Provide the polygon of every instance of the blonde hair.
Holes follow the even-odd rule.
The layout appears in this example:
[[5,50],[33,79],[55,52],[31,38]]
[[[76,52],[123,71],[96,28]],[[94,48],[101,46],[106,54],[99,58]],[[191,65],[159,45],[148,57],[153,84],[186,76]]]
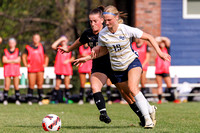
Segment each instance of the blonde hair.
[[125,13],[118,11],[116,7],[111,5],[107,6],[104,10],[104,12],[108,12],[113,14],[117,16],[118,15],[119,16],[118,23],[121,24],[123,23],[123,18],[127,18],[127,13]]

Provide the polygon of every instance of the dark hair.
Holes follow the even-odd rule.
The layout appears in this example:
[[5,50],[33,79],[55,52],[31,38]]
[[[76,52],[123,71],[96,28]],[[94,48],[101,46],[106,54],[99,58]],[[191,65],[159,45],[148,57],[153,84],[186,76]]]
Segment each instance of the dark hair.
[[98,6],[98,7],[90,11],[89,15],[94,14],[99,14],[102,18],[102,14],[103,12],[105,7],[103,6]]

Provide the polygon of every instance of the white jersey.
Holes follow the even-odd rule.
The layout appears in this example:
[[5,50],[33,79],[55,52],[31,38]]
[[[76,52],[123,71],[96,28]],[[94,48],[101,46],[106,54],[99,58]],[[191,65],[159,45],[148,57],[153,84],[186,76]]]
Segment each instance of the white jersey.
[[138,57],[137,53],[133,51],[131,47],[130,38],[134,37],[135,38],[141,38],[141,37],[143,33],[140,29],[131,27],[124,24],[119,24],[117,31],[115,33],[111,33],[108,29],[107,27],[106,27],[100,31],[98,41],[98,45],[102,46],[106,46],[109,52],[112,69],[115,71],[122,71],[126,70],[132,61],[134,61],[134,59]]

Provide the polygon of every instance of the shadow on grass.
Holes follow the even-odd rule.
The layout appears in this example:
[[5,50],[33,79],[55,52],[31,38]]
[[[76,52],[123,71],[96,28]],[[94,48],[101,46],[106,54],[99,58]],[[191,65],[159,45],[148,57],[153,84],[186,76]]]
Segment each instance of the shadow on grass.
[[[131,124],[133,125],[121,126],[106,126],[108,125],[104,126],[61,126],[61,128],[74,129],[123,129],[124,128],[125,129],[135,127],[140,127],[136,125]],[[41,126],[37,125],[12,125],[10,126],[5,126],[8,127],[18,127],[21,128],[19,127],[26,128],[42,128],[42,124]]]
[[135,125],[129,125],[131,126],[126,125],[128,126],[63,126],[60,128],[74,129],[123,129],[124,128],[125,129],[135,127],[139,127]]

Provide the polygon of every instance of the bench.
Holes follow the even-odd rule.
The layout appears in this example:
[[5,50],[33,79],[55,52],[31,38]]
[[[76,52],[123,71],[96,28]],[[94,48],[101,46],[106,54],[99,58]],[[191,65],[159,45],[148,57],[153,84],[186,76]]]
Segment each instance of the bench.
[[[44,76],[44,83],[42,87],[45,89],[48,88],[54,88],[55,86],[56,81],[55,83],[56,76],[54,72],[54,67],[46,67],[45,69]],[[20,73],[22,76],[22,72],[24,75],[26,80],[27,78],[27,68],[25,67],[20,67]],[[0,67],[0,80],[3,80],[4,78],[3,67]],[[46,83],[46,81],[45,81],[47,78],[48,77],[49,79],[53,79],[53,84]],[[21,89],[28,88],[28,85],[19,85],[20,90]],[[60,88],[65,88],[65,86],[66,85],[62,84],[61,83]],[[71,88],[74,86],[71,84],[70,83],[69,88]],[[0,88],[4,88],[4,85],[0,85]],[[14,88],[13,84],[12,86],[11,84],[10,88]],[[35,88],[37,88],[37,85],[35,85]],[[21,76],[20,77],[21,80]]]
[[[200,66],[171,66],[170,69],[170,75],[173,80],[176,75],[179,78],[193,78],[200,79]],[[55,79],[56,77],[54,71],[54,67],[46,67],[45,70],[44,77],[46,80],[48,76],[49,79],[53,79],[53,84],[43,84],[43,88],[54,88],[55,86]],[[155,79],[155,67],[153,66],[149,66],[147,72],[147,76],[146,74],[147,79]],[[20,70],[21,75],[23,72],[25,77],[27,80],[27,68],[25,67],[21,67]],[[147,82],[146,87],[151,88],[156,88],[157,86],[157,84],[155,83],[148,83]],[[190,85],[192,88],[196,87],[200,87],[200,83],[190,83]],[[3,67],[0,67],[0,79],[4,79],[3,72]],[[180,83],[174,84],[173,82],[172,87],[177,87],[181,84]],[[29,86],[25,85],[19,85],[19,88],[26,88]],[[85,87],[85,88],[89,88],[90,86],[90,84],[86,84]],[[61,84],[60,88],[65,88],[64,84]],[[4,85],[0,85],[0,88],[4,88]],[[74,86],[70,84],[69,88],[70,87],[71,88]],[[164,87],[166,87],[166,84],[161,85]],[[87,78],[90,78],[88,77],[90,76],[86,75]],[[13,85],[11,85],[11,88],[13,88]],[[115,87],[113,84],[111,87]],[[153,96],[153,94],[148,94],[151,95]],[[107,85],[103,86],[106,87],[106,86]],[[36,85],[35,87],[37,87]]]

